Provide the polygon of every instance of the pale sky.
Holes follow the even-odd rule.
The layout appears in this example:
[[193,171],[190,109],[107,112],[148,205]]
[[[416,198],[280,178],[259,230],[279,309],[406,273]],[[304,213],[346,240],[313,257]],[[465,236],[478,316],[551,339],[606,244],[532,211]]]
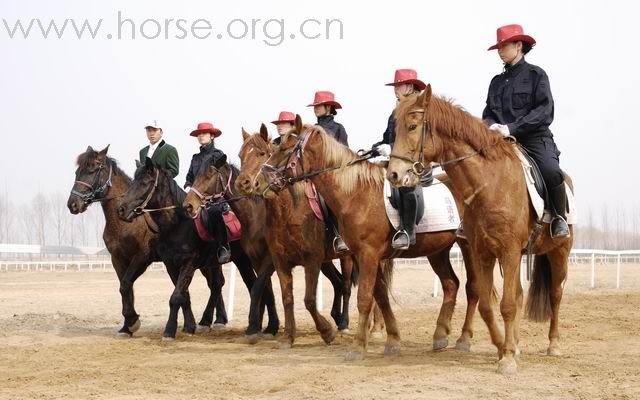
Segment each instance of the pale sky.
[[[192,154],[198,150],[197,142],[188,135],[200,121],[211,121],[224,132],[216,144],[236,161],[241,141],[241,126],[256,132],[260,123],[274,120],[280,110],[299,112],[307,123],[316,121],[311,108],[306,108],[316,90],[333,90],[344,108],[335,119],[345,125],[352,149],[366,148],[380,139],[394,104],[393,89],[384,86],[397,68],[415,68],[423,81],[431,83],[435,93],[453,98],[473,114],[481,115],[490,79],[502,69],[497,53],[485,51],[495,40],[496,27],[517,22],[539,42],[526,60],[547,70],[555,102],[555,120],[551,127],[561,152],[561,166],[573,176],[583,216],[588,206],[598,209],[603,203],[640,206],[638,160],[638,115],[640,80],[637,70],[637,6],[631,1],[401,1],[373,3],[322,0],[316,9],[301,1],[174,2],[146,1],[0,1],[0,17],[12,26],[19,17],[25,25],[32,18],[49,19],[103,20],[97,39],[76,39],[70,27],[63,39],[43,39],[35,27],[29,39],[9,39],[4,23],[0,20],[0,185],[7,188],[13,203],[29,200],[39,190],[45,193],[68,193],[74,181],[75,157],[89,145],[99,149],[111,143],[110,155],[118,159],[123,169],[132,175],[139,149],[146,145],[144,122],[156,118],[164,122],[165,140],[178,148],[181,160],[179,180],[182,185]],[[185,39],[164,38],[124,40],[106,39],[107,32],[116,35],[118,11],[138,25],[150,18],[163,22],[167,19],[208,19],[214,25],[211,37],[202,41],[191,36]],[[285,19],[286,36],[279,46],[266,46],[259,21],[256,39],[215,38],[235,17],[251,23],[251,19]],[[343,26],[343,39],[334,25],[331,39],[288,39],[305,19],[339,19]]]

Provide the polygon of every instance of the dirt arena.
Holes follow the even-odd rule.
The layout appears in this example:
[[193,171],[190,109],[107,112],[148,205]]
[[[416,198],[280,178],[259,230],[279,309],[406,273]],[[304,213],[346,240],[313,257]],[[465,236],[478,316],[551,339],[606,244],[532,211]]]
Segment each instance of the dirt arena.
[[[316,333],[302,302],[302,269],[296,269],[296,312],[299,336],[293,350],[279,350],[273,340],[251,346],[244,343],[247,295],[243,287],[237,286],[234,318],[225,331],[201,333],[191,336],[179,333],[177,341],[168,343],[160,340],[167,313],[171,283],[162,271],[150,271],[136,282],[136,305],[143,324],[132,340],[118,340],[114,336],[121,323],[118,286],[114,272],[0,272],[0,398],[15,399],[79,398],[132,399],[145,398],[240,399],[249,398],[282,399],[412,399],[577,398],[638,399],[640,393],[640,265],[623,265],[623,288],[615,290],[615,265],[598,266],[597,289],[588,289],[590,266],[571,266],[562,308],[561,325],[563,357],[551,358],[545,355],[548,326],[523,322],[520,346],[523,352],[517,377],[505,377],[496,374],[496,353],[489,341],[486,327],[478,315],[472,353],[459,353],[452,348],[460,329],[466,302],[461,292],[455,314],[449,350],[431,352],[431,338],[441,297],[432,298],[433,275],[428,267],[411,264],[397,266],[393,288],[403,347],[399,356],[383,357],[384,339],[374,339],[364,362],[344,363],[343,356],[353,336],[346,334],[327,347]],[[208,292],[203,280],[199,275],[192,284],[193,307],[197,319],[204,307]],[[325,317],[331,293],[325,284]],[[352,328],[356,314],[353,300]]]

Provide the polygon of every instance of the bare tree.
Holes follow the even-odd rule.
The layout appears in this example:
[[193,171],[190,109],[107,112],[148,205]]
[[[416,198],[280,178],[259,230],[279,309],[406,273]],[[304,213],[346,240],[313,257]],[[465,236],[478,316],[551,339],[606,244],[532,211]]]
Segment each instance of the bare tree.
[[602,222],[601,226],[602,230],[602,247],[605,249],[610,249],[611,243],[612,242],[611,237],[611,232],[609,226],[609,215],[608,206],[606,203],[602,205],[601,214]]
[[57,192],[51,199],[51,212],[53,223],[53,230],[54,228],[56,242],[58,246],[62,246],[65,242],[67,234],[69,218],[69,213],[66,207],[66,201],[63,195]]
[[38,244],[44,249],[46,242],[46,233],[47,227],[50,221],[51,209],[50,203],[42,193],[38,193],[32,201],[32,212],[34,227],[36,230]]

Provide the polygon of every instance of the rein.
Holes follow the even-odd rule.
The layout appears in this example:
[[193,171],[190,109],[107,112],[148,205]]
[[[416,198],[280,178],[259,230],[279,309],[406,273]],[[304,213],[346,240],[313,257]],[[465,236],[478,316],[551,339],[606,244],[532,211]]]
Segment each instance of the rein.
[[178,207],[175,205],[158,208],[150,209],[146,208],[157,188],[159,179],[159,169],[156,169],[156,172],[154,184],[147,196],[141,205],[135,208],[134,208],[133,212],[137,215],[141,215],[144,213],[149,213],[168,210],[175,209]]
[[[224,185],[222,191],[216,194],[209,195],[205,192],[201,192],[192,186],[189,191],[194,193],[201,201],[200,209],[208,209],[212,205],[225,203],[229,204],[242,199],[248,198],[251,196],[238,196],[227,199],[223,197],[228,193],[233,195],[233,192],[231,188],[231,183],[233,175],[233,169],[229,166],[229,172],[226,184],[224,184],[219,168],[215,168],[219,177],[218,182]],[[196,219],[199,215],[199,211],[192,219]]]

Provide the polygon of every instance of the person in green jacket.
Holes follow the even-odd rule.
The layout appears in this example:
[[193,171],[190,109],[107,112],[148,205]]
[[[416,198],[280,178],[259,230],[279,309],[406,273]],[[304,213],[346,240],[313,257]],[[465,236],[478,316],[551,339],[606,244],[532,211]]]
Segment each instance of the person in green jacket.
[[152,120],[145,125],[146,134],[149,141],[149,145],[140,150],[139,157],[142,165],[148,156],[159,166],[164,169],[174,178],[179,174],[179,157],[176,148],[162,140],[163,131],[157,120]]

